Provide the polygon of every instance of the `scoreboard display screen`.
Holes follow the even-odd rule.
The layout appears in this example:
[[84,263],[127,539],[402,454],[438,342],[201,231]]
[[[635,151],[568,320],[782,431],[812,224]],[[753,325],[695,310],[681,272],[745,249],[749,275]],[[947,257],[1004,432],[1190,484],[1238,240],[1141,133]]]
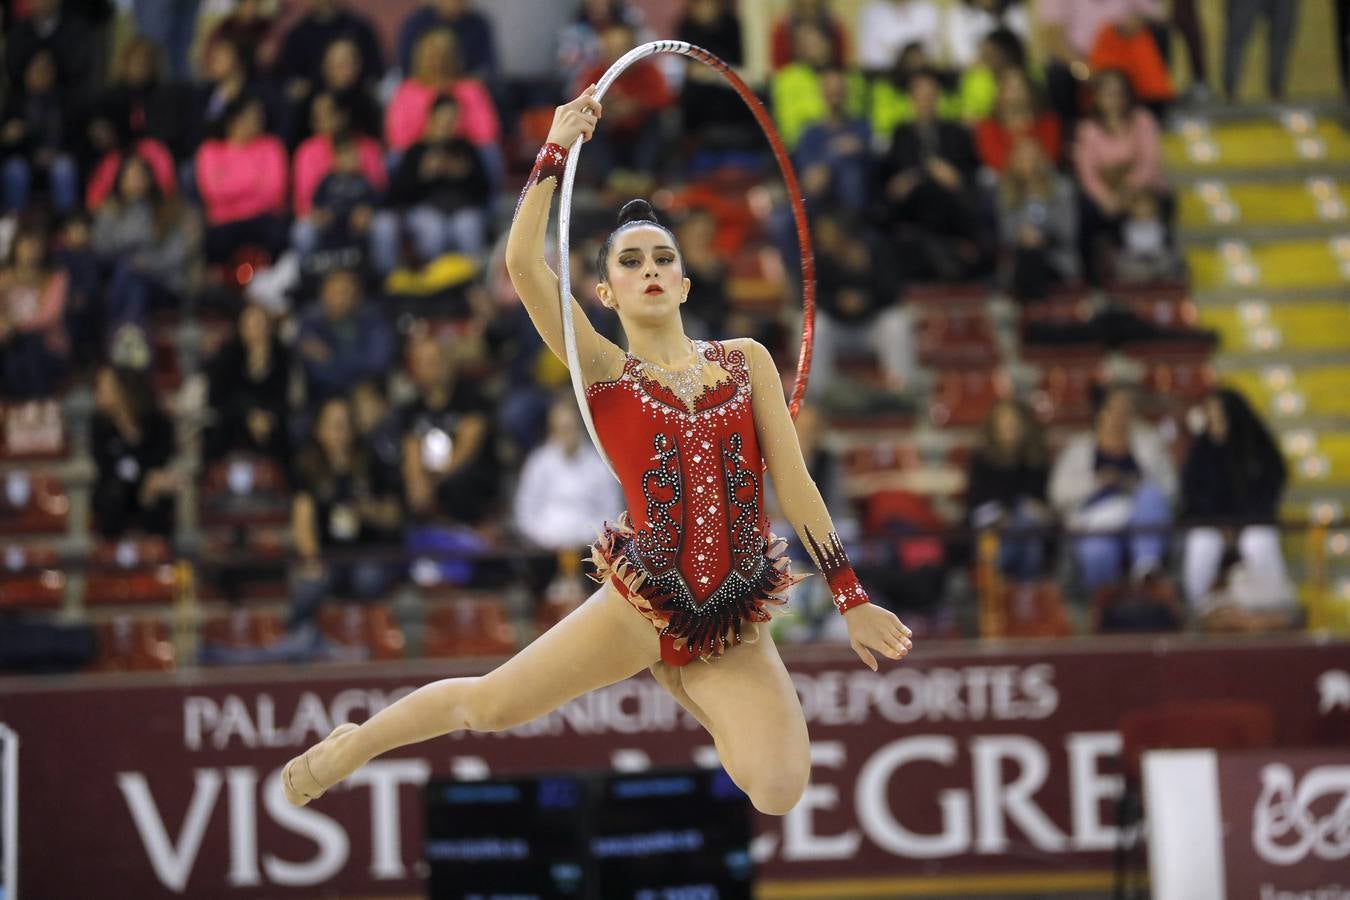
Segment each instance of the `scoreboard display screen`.
[[429,868],[428,896],[436,900],[523,900],[527,898],[632,898],[636,900],[730,900],[751,897],[754,873],[750,857],[751,821],[749,800],[722,770],[666,769],[633,774],[575,773],[468,782],[436,780],[425,787],[426,826],[425,855]]

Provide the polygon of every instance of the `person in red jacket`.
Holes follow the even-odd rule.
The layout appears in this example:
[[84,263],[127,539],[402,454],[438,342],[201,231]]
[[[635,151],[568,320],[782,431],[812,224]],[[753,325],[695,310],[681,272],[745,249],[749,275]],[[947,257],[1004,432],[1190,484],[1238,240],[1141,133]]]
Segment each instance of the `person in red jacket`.
[[265,132],[265,116],[262,101],[247,95],[232,101],[224,114],[224,137],[205,141],[197,152],[196,178],[207,221],[205,251],[208,262],[226,262],[241,247],[251,244],[260,246],[276,255],[285,244],[284,221],[288,184],[288,155],[280,138]]
[[1031,137],[1039,144],[1047,159],[1057,164],[1060,158],[1062,145],[1061,124],[1058,116],[1044,108],[1036,91],[1025,72],[1021,69],[1009,68],[1000,75],[997,97],[992,115],[978,123],[975,129],[976,146],[982,164],[1000,174],[1006,169],[1014,148],[1022,137]]
[[[634,63],[612,84],[605,99],[611,115],[605,130],[597,134],[588,150],[587,172],[608,174],[617,168],[652,174],[658,169],[668,134],[663,113],[676,99],[661,71],[651,59],[647,58]],[[619,19],[610,23],[601,34],[602,60],[584,73],[575,88],[579,93],[587,85],[597,83],[612,64],[635,46],[635,35],[631,26]]]

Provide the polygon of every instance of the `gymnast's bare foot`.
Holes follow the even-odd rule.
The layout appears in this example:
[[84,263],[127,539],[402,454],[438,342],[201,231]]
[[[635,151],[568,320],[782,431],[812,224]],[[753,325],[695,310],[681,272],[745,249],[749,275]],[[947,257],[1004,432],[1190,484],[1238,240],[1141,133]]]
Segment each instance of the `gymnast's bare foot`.
[[327,738],[311,747],[302,754],[290,760],[282,770],[282,784],[285,797],[292,805],[301,806],[322,796],[326,790],[348,775],[352,770],[343,771],[343,762],[340,757],[342,745],[338,738],[360,727],[353,723],[345,723],[336,727]]

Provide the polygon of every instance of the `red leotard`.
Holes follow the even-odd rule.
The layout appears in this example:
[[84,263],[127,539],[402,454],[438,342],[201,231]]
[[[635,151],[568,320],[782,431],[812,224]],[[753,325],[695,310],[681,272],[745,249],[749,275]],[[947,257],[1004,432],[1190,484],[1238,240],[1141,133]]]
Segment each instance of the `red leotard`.
[[591,385],[586,391],[597,433],[616,469],[629,509],[591,548],[596,581],[611,580],[619,592],[661,630],[662,660],[680,666],[698,657],[710,660],[741,641],[741,621],[768,622],[771,608],[784,605],[786,589],[800,579],[789,575],[785,542],[770,534],[762,503],[764,467],[752,416],[749,373],[744,353],[715,342],[697,342],[696,349],[712,365],[715,381],[706,379],[691,412],[668,387],[643,375],[640,361],[628,354],[620,378]]

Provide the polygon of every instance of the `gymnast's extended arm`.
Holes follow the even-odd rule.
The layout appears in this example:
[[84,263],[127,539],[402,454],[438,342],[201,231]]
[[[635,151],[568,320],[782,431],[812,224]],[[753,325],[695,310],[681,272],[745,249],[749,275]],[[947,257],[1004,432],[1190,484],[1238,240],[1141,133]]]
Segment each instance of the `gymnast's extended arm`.
[[765,347],[749,339],[729,342],[745,352],[749,361],[753,417],[760,448],[784,513],[829,583],[836,608],[845,617],[853,649],[870,668],[878,669],[869,647],[897,660],[903,658],[911,648],[910,631],[892,612],[870,602],[848,560],[819,491],[809,473],[783,393],[776,365]]
[[[567,150],[579,135],[590,136],[600,115],[600,105],[588,90],[572,102],[557,108],[547,142],[540,152],[520,200],[507,240],[506,263],[510,279],[536,328],[549,349],[566,365],[558,276],[548,267],[544,257],[545,238],[553,196],[561,179]],[[577,347],[584,381],[588,383],[612,377],[622,364],[623,353],[616,345],[597,333],[574,296],[571,300]]]

